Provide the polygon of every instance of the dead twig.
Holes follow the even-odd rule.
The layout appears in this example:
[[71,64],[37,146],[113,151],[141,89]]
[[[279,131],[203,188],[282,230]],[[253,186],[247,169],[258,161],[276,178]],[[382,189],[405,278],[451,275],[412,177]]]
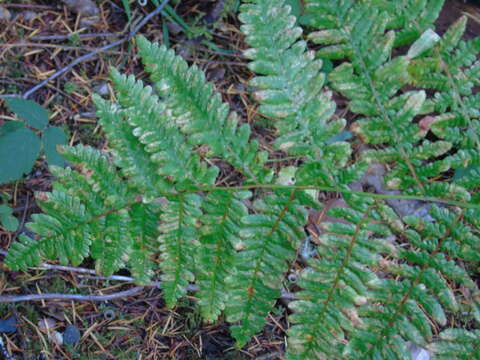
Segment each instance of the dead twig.
[[[94,51],[97,49],[93,49],[89,47],[75,46],[70,46],[58,44],[54,44],[32,43],[12,43],[10,44],[0,44],[0,48],[7,48],[26,47],[49,48],[60,49],[65,51],[69,50],[88,51]],[[116,54],[118,55],[122,53],[118,51],[110,51],[108,53],[112,54]]]
[[49,294],[34,294],[30,295],[10,296],[0,296],[0,303],[11,303],[31,301],[53,300],[84,301],[108,301],[114,299],[121,298],[134,295],[139,293],[145,288],[141,286],[137,286],[128,290],[118,292],[110,294],[104,295],[86,295],[64,294],[57,294],[53,293]]
[[[39,267],[36,267],[36,269],[45,270],[64,271],[77,273],[82,274],[87,274],[92,275],[91,279],[92,278],[99,280],[121,281],[126,282],[135,282],[135,279],[131,277],[118,275],[104,276],[98,276],[95,270],[84,268],[59,265],[54,265],[46,263],[42,263]],[[161,283],[159,282],[152,282],[144,286],[159,287]],[[7,256],[7,251],[0,250],[0,255]]]
[[[91,295],[52,294],[25,295],[15,296],[0,296],[0,303],[4,302],[4,303],[28,301],[35,301],[52,299],[57,300],[97,301],[106,301],[105,296],[114,296],[115,298],[129,296],[135,294],[141,290],[139,290],[131,294],[127,291],[106,295],[99,296]],[[134,278],[126,276],[114,275],[106,277],[107,276],[97,276],[95,270],[83,268],[58,265],[54,265],[42,263],[39,269],[50,270],[65,271],[93,275],[89,278],[96,280],[107,280],[114,281],[135,282]],[[295,294],[282,290],[281,297],[282,300],[289,301],[297,299]],[[154,281],[140,287],[134,288],[129,290],[147,287],[160,287],[162,282]],[[198,286],[191,284],[187,287],[187,291],[192,292],[198,291]],[[0,250],[0,255],[6,256],[8,251]]]
[[19,4],[7,3],[1,5],[2,7],[19,8],[32,9],[49,10],[53,10],[58,8],[58,6],[43,5],[31,4]]
[[[47,40],[67,40],[72,38],[73,37],[77,37],[80,39],[92,38],[101,37],[118,37],[124,35],[124,32],[116,33],[91,33],[79,34],[77,31],[76,33],[61,35],[38,35],[30,37],[29,39],[32,40],[42,41]],[[37,44],[40,45],[46,45],[44,44]]]

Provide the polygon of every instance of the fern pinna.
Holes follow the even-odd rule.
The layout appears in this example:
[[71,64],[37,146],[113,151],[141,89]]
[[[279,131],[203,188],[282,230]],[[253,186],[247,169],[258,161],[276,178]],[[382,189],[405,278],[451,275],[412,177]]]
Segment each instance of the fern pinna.
[[[346,205],[329,210],[330,222],[321,223],[322,234],[315,238],[316,255],[307,260],[290,307],[287,352],[288,359],[409,359],[411,342],[428,350],[437,359],[457,359],[479,356],[480,293],[474,276],[480,259],[479,104],[474,87],[478,84],[478,40],[460,41],[467,21],[463,17],[441,37],[430,29],[443,4],[441,0],[365,1],[341,0],[306,0],[303,16],[297,20],[284,0],[245,0],[240,9],[241,29],[250,48],[244,52],[255,75],[250,83],[259,111],[277,137],[272,146],[294,158],[296,164],[276,171],[268,162],[269,155],[251,135],[251,127],[231,111],[197,67],[189,65],[171,50],[138,37],[135,41],[152,86],[113,69],[114,101],[94,98],[109,147],[103,152],[85,146],[65,147],[61,151],[73,168],[51,167],[55,179],[52,192],[37,196],[43,213],[35,215],[28,227],[37,235],[33,238],[23,235],[10,247],[6,262],[11,269],[25,269],[45,258],[78,265],[88,256],[95,260],[97,272],[108,275],[126,267],[140,283],[148,283],[159,268],[164,299],[170,308],[195,285],[200,312],[205,320],[213,323],[224,313],[239,347],[245,345],[264,325],[283,289],[282,281],[307,236],[305,228],[310,210],[320,210],[319,190],[340,193]],[[336,113],[333,90],[346,98],[349,112],[354,115],[354,142],[341,141],[348,122]],[[219,160],[229,164],[238,173],[236,186],[224,187],[220,181]],[[306,38],[317,44],[316,52],[310,50],[299,23],[314,29]],[[381,164],[385,169],[384,177],[372,179],[372,168]],[[327,76],[323,62],[332,59],[338,62]],[[364,184],[372,185],[379,194],[364,192]],[[396,49],[400,46],[410,45],[404,54]]]

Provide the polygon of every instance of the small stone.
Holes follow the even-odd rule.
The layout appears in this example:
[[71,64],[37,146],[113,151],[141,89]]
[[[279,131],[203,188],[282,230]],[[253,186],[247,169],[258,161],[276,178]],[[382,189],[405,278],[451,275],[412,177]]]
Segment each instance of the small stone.
[[95,92],[99,94],[100,95],[107,95],[109,94],[109,90],[108,83],[106,82],[101,82],[94,88]]
[[411,352],[412,360],[430,360],[430,353],[426,350],[423,348],[416,345],[417,344],[410,343],[409,347]]
[[16,318],[12,316],[5,320],[0,320],[0,333],[15,332],[16,332],[18,324]]
[[81,337],[79,329],[76,326],[72,325],[68,325],[65,330],[63,336],[63,342],[66,344],[70,345],[74,345],[79,341]]
[[30,11],[29,10],[21,13],[21,15],[27,22],[32,20],[38,17],[38,14],[32,11]]
[[51,341],[60,346],[63,344],[64,340],[62,334],[57,331],[54,331],[51,335]]
[[94,16],[98,15],[100,11],[95,2],[91,0],[62,0],[68,8],[69,8],[73,11],[82,15],[83,16],[87,17]]
[[56,325],[56,321],[50,318],[44,318],[40,320],[39,320],[37,325],[40,330],[45,333],[47,333],[51,331]]
[[219,68],[221,67],[213,69],[207,73],[207,80],[212,82],[216,82],[221,80],[224,79],[226,71],[224,68]]
[[181,31],[182,33],[183,29],[180,25],[175,22],[168,22],[167,25],[168,31],[173,35],[178,35]]
[[11,13],[5,7],[1,6],[0,7],[0,21],[7,21],[11,19]]

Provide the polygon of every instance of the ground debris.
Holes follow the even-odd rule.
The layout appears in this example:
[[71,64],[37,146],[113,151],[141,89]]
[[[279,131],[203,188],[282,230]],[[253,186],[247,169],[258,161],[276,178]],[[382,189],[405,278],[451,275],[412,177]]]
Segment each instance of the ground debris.
[[91,0],[62,0],[65,5],[73,11],[87,17],[95,16],[99,14],[99,10],[95,2]]
[[6,21],[10,20],[11,16],[10,12],[4,7],[2,6],[0,6],[0,21]]

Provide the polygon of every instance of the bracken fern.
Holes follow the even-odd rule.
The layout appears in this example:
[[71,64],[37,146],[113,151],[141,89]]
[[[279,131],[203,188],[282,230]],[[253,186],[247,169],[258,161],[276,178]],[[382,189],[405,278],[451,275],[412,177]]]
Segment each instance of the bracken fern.
[[[276,137],[272,147],[295,159],[295,166],[271,168],[268,163],[269,155],[251,135],[251,126],[230,110],[196,66],[190,66],[171,50],[138,37],[136,42],[151,85],[113,69],[110,76],[116,93],[113,102],[94,96],[101,124],[109,143],[104,152],[80,145],[60,150],[73,168],[50,168],[55,179],[52,192],[39,194],[38,201],[43,213],[34,215],[27,227],[36,234],[34,238],[23,235],[11,245],[5,263],[14,270],[36,265],[44,258],[77,265],[91,256],[98,272],[107,275],[126,267],[140,283],[149,283],[159,267],[164,300],[171,309],[195,284],[200,312],[205,320],[213,323],[224,313],[239,347],[261,330],[284,289],[283,279],[305,242],[309,211],[322,209],[318,191],[337,192],[346,204],[329,210],[330,222],[321,223],[321,234],[315,238],[316,255],[306,260],[290,307],[287,353],[288,359],[410,359],[410,343],[424,347],[437,359],[479,358],[480,354],[480,294],[476,280],[480,254],[480,183],[478,71],[479,39],[461,41],[467,18],[460,18],[442,37],[433,32],[433,24],[444,2],[440,0],[365,1],[343,0],[305,0],[305,12],[298,21],[283,0],[245,0],[239,11],[251,70],[256,74],[250,82],[260,115]],[[341,140],[348,122],[335,113],[338,93],[345,98],[354,139],[350,142]],[[361,185],[379,163],[387,172],[373,185],[379,193],[363,192]],[[237,174],[235,186],[221,186],[218,162],[228,163]],[[323,72],[325,59],[335,60],[335,67],[328,75]],[[312,29],[305,39],[299,23]],[[316,51],[309,50],[308,40],[315,43]]]

